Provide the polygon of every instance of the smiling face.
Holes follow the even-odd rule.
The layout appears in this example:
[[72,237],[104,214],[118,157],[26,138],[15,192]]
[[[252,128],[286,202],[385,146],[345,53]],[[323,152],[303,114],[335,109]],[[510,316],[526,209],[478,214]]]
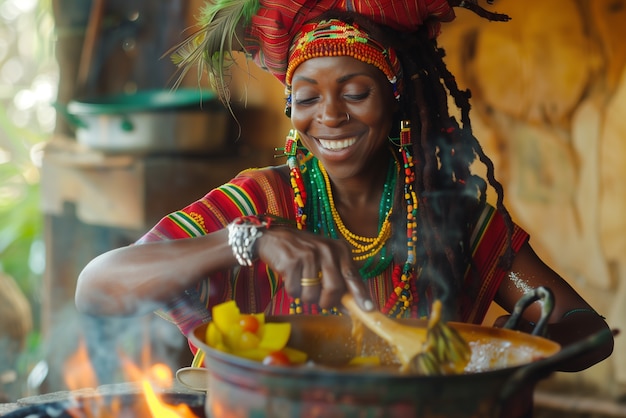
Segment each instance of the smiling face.
[[304,62],[295,70],[292,82],[292,123],[299,132],[304,146],[308,149],[321,161],[332,176],[338,178],[347,178],[371,172],[373,167],[388,162],[388,154],[384,149],[391,126],[393,113],[396,107],[391,84],[380,70],[350,56],[313,58]]

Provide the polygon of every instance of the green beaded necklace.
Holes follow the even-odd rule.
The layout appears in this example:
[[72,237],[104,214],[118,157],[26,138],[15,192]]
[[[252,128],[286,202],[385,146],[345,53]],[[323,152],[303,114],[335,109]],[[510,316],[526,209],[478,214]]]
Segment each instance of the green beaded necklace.
[[[316,158],[312,158],[305,162],[306,167],[302,172],[307,174],[305,184],[306,192],[309,197],[305,210],[307,220],[307,229],[312,232],[324,235],[338,240],[337,225],[332,215],[334,208],[334,202],[323,166]],[[379,214],[378,231],[383,227],[383,223],[387,221],[393,205],[393,200],[398,170],[397,162],[392,158],[388,166],[383,192],[379,207]],[[378,251],[367,259],[359,271],[364,280],[378,275],[388,268],[393,258],[386,241]]]

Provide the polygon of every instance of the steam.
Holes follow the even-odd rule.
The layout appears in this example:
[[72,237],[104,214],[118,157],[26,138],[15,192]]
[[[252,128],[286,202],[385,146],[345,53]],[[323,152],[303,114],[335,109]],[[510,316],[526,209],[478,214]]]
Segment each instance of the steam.
[[[67,375],[85,373],[86,367],[91,367],[97,380],[91,383],[90,387],[127,382],[127,378],[122,367],[122,359],[127,358],[140,368],[146,368],[157,363],[164,363],[173,371],[187,364],[179,364],[189,351],[185,338],[175,326],[152,313],[134,317],[89,316],[78,313],[72,304],[63,310],[54,318],[51,330],[45,340],[44,347],[48,373],[40,387],[29,387],[29,393],[36,394],[69,389],[64,382]],[[72,364],[68,360],[80,350],[81,342],[86,347],[89,364]]]

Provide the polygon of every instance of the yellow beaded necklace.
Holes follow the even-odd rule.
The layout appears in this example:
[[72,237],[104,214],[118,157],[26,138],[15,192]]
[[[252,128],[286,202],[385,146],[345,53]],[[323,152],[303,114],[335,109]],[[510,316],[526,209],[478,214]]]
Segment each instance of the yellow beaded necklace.
[[325,168],[320,163],[319,167],[326,185],[326,189],[329,201],[332,217],[337,229],[345,240],[352,246],[353,260],[357,261],[364,260],[377,254],[383,247],[391,235],[391,223],[389,220],[392,211],[391,207],[387,212],[383,223],[377,237],[364,237],[355,234],[348,229],[343,222],[335,206],[330,182]]

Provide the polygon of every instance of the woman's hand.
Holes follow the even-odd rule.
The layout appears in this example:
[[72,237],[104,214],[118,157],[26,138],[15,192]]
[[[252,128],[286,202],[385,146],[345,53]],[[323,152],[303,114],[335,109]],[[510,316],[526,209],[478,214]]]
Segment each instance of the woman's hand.
[[357,267],[353,261],[351,251],[347,243],[340,240],[327,238],[305,231],[283,227],[274,227],[266,230],[256,242],[256,249],[258,257],[277,273],[283,277],[286,291],[292,297],[300,297],[304,303],[316,303],[327,309],[340,306],[341,297],[347,292],[351,293],[361,308],[367,311],[372,310],[374,306],[368,295]]

